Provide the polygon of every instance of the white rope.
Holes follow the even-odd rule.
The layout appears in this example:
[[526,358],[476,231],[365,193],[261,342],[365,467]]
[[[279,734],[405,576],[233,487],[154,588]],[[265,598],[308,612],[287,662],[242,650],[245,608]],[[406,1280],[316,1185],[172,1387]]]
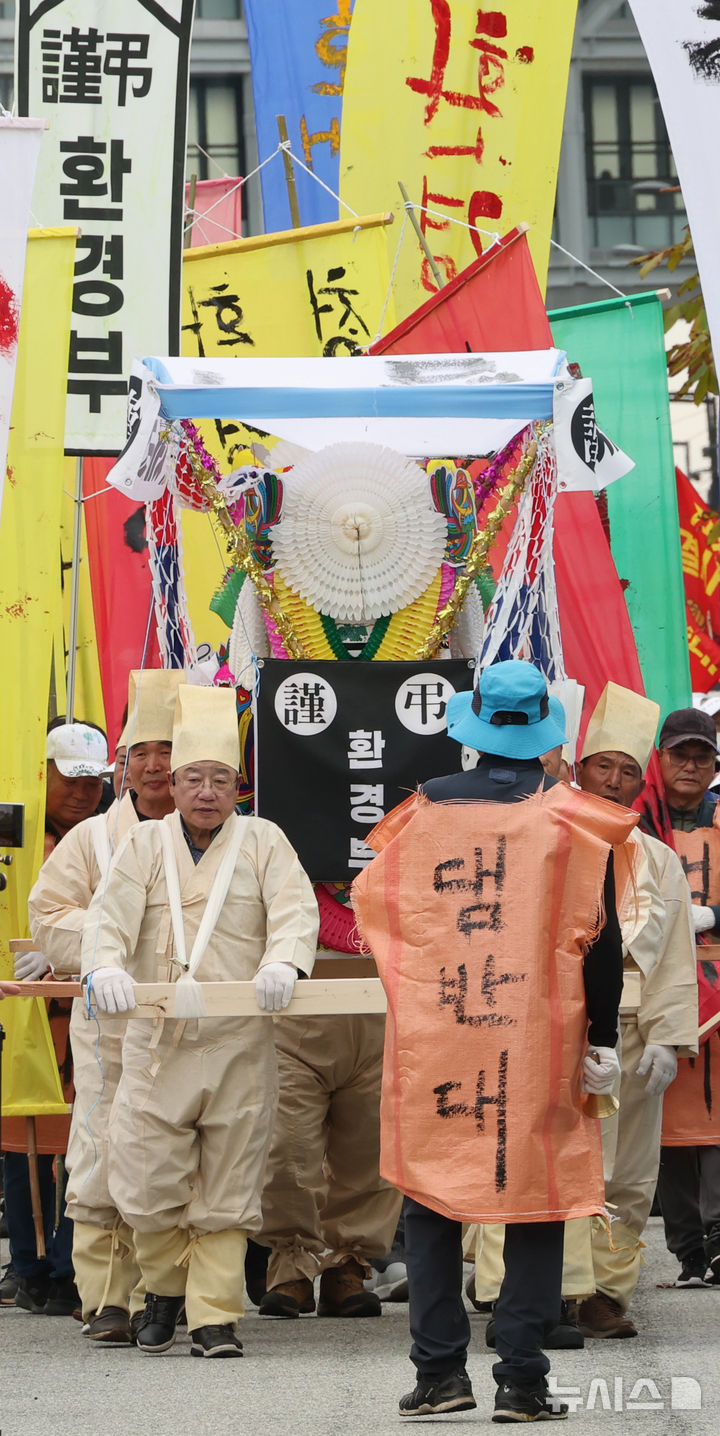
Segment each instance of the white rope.
[[584,269],[594,277],[611,289],[615,293],[624,299],[628,298],[627,294],[620,290],[604,277],[566,249],[556,241],[551,238],[550,242],[552,246],[558,249],[576,264]]
[[287,142],[282,142],[278,148],[281,149],[289,155],[293,163],[299,166],[306,173],[341,205],[355,218],[359,218],[359,215],[331,188],[311,169],[301,160],[295,155],[291,148],[289,139]]
[[[488,249],[501,242],[501,236],[499,232],[485,230],[476,225],[472,225],[454,216],[410,201],[406,203],[405,210],[414,209],[444,219],[449,223],[481,234],[490,237],[493,243]],[[550,237],[550,245],[558,249],[576,264],[584,269],[601,283],[608,287],[621,298],[628,300],[627,294],[619,289],[598,272],[593,269],[578,257]]]
[[377,331],[372,343],[376,343],[382,336],[385,319],[390,300],[395,282],[402,244],[408,221],[407,210],[403,216],[403,220],[384,302]]
[[461,220],[455,216],[447,215],[443,212],[416,203],[412,201],[407,201],[404,206],[406,210],[415,210],[444,219],[458,226],[485,236],[491,238],[492,244],[488,248],[500,243],[502,236],[499,231],[491,231],[483,229],[477,225],[472,225],[465,221]]
[[[204,213],[204,217],[210,215],[213,209],[224,202],[232,194],[238,189],[240,189],[252,178],[259,174],[263,168],[273,160],[276,156],[280,154],[281,146],[279,146],[254,169],[250,173],[245,176],[240,178],[234,186],[210,205]],[[193,221],[183,227],[185,232],[192,227]]]
[[210,163],[214,164],[224,178],[230,178],[228,172],[224,170],[216,158],[201,146],[198,141],[194,141],[188,148],[197,150],[197,152],[203,155]]

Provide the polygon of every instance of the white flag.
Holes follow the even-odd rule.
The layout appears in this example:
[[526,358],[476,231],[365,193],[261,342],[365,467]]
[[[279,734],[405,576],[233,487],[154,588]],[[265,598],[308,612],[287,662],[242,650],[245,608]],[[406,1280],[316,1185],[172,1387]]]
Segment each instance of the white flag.
[[718,263],[718,235],[720,231],[720,149],[717,142],[720,131],[720,3],[701,3],[697,0],[629,0],[651,66],[674,157],[694,245],[714,355],[720,363],[720,267]]

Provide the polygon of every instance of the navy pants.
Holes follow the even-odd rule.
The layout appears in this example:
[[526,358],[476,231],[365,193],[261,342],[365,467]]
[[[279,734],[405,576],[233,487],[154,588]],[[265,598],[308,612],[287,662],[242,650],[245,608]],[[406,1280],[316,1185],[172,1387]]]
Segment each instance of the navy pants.
[[[406,1263],[408,1275],[412,1344],[410,1356],[421,1376],[442,1376],[465,1365],[470,1334],[469,1318],[462,1299],[462,1224],[451,1220],[408,1198],[404,1206]],[[494,1380],[527,1387],[535,1385],[549,1371],[549,1362],[540,1345],[547,1324],[555,1324],[560,1316],[564,1222],[507,1223],[504,1252],[505,1276],[495,1310],[496,1349],[499,1359],[493,1366]]]
[[39,1180],[47,1256],[44,1260],[37,1257],[35,1233],[32,1214],[28,1159],[25,1154],[9,1152],[4,1155],[4,1199],[12,1263],[18,1275],[24,1278],[35,1278],[41,1276],[62,1280],[73,1275],[72,1254],[72,1240],[73,1224],[65,1212],[64,1190],[62,1195],[60,1224],[55,1229],[56,1191],[53,1170],[53,1155],[38,1155]]

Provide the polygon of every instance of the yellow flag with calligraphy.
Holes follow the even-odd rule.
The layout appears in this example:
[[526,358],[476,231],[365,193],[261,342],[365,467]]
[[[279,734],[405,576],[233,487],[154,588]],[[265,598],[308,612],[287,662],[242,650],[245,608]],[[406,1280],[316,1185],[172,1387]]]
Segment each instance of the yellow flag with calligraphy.
[[[0,532],[0,639],[3,657],[3,741],[0,745],[0,795],[4,802],[25,804],[25,845],[14,852],[5,892],[0,893],[0,977],[13,973],[8,939],[27,935],[27,896],[43,859],[46,729],[55,619],[61,605],[59,560],[67,367],[76,233],[74,229],[30,231],[28,247],[4,504]],[[7,1040],[3,1057],[3,1111],[7,1113],[66,1113],[44,1001],[11,999],[3,1005],[2,1018]]]
[[[182,353],[188,357],[344,356],[359,353],[398,321],[391,294],[384,214],[371,214],[358,219],[345,220],[184,251],[183,272]],[[227,629],[208,607],[227,567],[223,535],[215,533],[210,517],[186,509],[182,511],[185,580],[189,611],[198,643],[216,646],[227,639]],[[205,444],[225,471],[254,460],[247,444],[261,437],[238,422],[199,425]],[[274,440],[262,438],[262,444],[270,448]]]
[[[487,9],[463,0],[396,0],[391,12],[385,0],[363,0],[352,16],[344,87],[340,166],[340,197],[358,211],[385,208],[403,214],[398,182],[402,180],[413,203],[423,207],[417,214],[444,283],[490,245],[493,233],[506,232],[522,221],[530,223],[529,243],[541,288],[545,287],[568,71],[578,0],[497,0]],[[394,286],[398,320],[403,319],[438,286],[414,232],[407,226]],[[389,230],[386,235],[394,253],[398,238]]]

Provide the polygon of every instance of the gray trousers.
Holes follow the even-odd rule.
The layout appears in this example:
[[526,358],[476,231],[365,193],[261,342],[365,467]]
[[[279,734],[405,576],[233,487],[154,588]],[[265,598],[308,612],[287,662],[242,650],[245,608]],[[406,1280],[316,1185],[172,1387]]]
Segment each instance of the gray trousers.
[[706,1244],[720,1251],[720,1146],[664,1146],[661,1150],[661,1159],[658,1180],[658,1195],[664,1222],[667,1247],[682,1263],[691,1253],[704,1249]]

